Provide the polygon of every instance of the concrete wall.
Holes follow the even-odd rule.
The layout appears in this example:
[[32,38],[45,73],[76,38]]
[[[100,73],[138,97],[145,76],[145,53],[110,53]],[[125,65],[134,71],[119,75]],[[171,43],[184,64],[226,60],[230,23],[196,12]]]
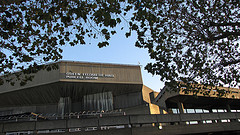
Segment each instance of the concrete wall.
[[143,100],[147,103],[148,103],[149,108],[150,112],[150,114],[160,114],[160,111],[159,106],[156,105],[152,103],[151,95],[152,96],[154,97],[152,97],[154,100],[158,94],[159,93],[154,91],[148,87],[144,85],[143,86],[142,90],[142,94]]
[[57,112],[57,108],[58,108],[57,104],[49,104],[49,105],[33,106],[28,106],[12,107],[8,107],[0,108],[0,116],[3,115],[19,114],[28,112],[43,113],[55,113]]
[[[217,90],[222,90],[227,91],[226,95],[224,95],[220,98],[228,98],[232,99],[234,96],[234,99],[240,99],[240,89],[236,88],[221,87],[217,86],[206,86],[199,84],[191,84],[193,88],[189,90],[193,90],[195,86],[196,87],[200,89],[199,92],[198,94],[197,92],[197,96],[206,96],[203,94],[208,93],[209,98],[210,97],[218,97],[217,92]],[[185,93],[184,91],[186,88],[185,84],[182,82],[181,81],[182,88],[181,86],[179,94],[182,95],[194,95],[194,93],[192,92]]]
[[201,125],[202,126],[197,125],[185,126],[179,126],[181,125],[175,126],[175,125],[167,127],[161,130],[155,127],[136,127],[132,128],[116,129],[101,130],[84,132],[76,132],[58,133],[47,133],[47,135],[60,135],[58,134],[65,135],[172,135],[191,134],[211,134],[224,135],[228,135],[232,134],[237,135],[240,133],[238,130],[239,123],[230,124],[226,123],[221,123],[221,124]]
[[[62,62],[58,62],[57,64],[59,65],[59,69],[55,70],[48,71],[44,70],[38,72],[38,73],[34,74],[34,78],[33,81],[29,81],[26,85],[22,86],[20,86],[19,82],[15,82],[17,83],[13,86],[7,83],[4,83],[4,85],[0,86],[0,94],[17,90],[24,89],[41,85],[48,84],[60,81],[73,82],[81,82],[102,83],[116,83],[137,84],[142,84],[142,79],[140,66],[127,65],[113,64],[91,63],[77,62],[71,62],[66,61]],[[72,77],[81,76],[86,78],[79,79],[75,78],[68,78],[66,74],[68,73],[76,73],[76,75],[72,75]],[[95,78],[90,78],[95,76],[93,75],[96,74]],[[101,74],[103,76],[98,76]]]
[[[20,86],[20,81],[16,81],[14,86],[11,85],[5,82],[3,85],[0,85],[0,94],[4,93],[9,92],[15,91],[28,88],[32,87],[37,86],[48,84],[56,82],[60,80],[59,75],[59,71],[61,70],[57,69],[59,70],[53,70],[49,71],[45,70],[39,71],[38,73],[34,74],[33,73],[34,77],[32,81],[28,81],[26,85],[22,86]],[[15,77],[14,75],[13,77]]]
[[[108,135],[109,134],[129,134],[136,135],[159,134],[182,134],[205,133],[212,132],[235,131],[239,131],[240,123],[237,121],[240,117],[239,113],[217,113],[215,114],[181,114],[169,115],[171,114],[163,115],[142,115],[120,116],[113,116],[96,118],[78,119],[53,120],[51,121],[40,121],[32,122],[34,121],[22,122],[0,123],[0,133],[12,132],[19,131],[34,131],[36,134],[38,131],[47,130],[62,129],[66,131],[70,131],[67,129],[72,129],[79,128],[84,131],[78,132],[76,133],[80,134],[100,134],[104,133]],[[197,124],[192,125],[186,124],[186,121],[200,121],[208,120],[213,117],[217,117],[214,119],[220,121],[218,123],[204,124],[201,122]],[[98,129],[102,127],[106,127],[117,126],[120,125],[124,125],[125,128],[121,129],[116,129],[104,131]],[[233,119],[235,120],[227,123],[223,123],[219,120],[225,120],[223,119]],[[96,131],[92,131],[84,132],[89,127],[96,127]],[[158,123],[162,124],[161,130],[158,129]],[[137,128],[137,125],[143,126],[141,128]],[[74,133],[62,133],[65,134],[76,134]],[[153,128],[153,123],[156,125]],[[173,123],[179,123],[177,124],[171,124]]]
[[[20,86],[18,81],[14,86],[6,83],[0,87],[0,111],[13,110],[17,110],[17,109],[21,112],[22,109],[27,111],[36,112],[45,112],[44,110],[48,109],[48,107],[43,107],[49,104],[57,104],[60,97],[71,97],[73,103],[81,103],[84,95],[92,94],[111,91],[115,99],[115,103],[114,108],[118,109],[120,108],[136,106],[143,103],[140,93],[142,88],[142,79],[140,66],[136,65],[105,64],[100,63],[72,62],[64,61],[62,62],[58,62],[59,66],[59,70],[45,71],[40,71],[34,75],[33,81],[29,81],[25,86]],[[74,73],[73,77],[86,77],[82,79],[74,78],[67,78],[67,73]],[[79,111],[83,109],[81,105],[78,109],[78,104],[73,104],[74,111]],[[31,106],[43,106],[37,109]],[[124,98],[125,100],[120,99]]]
[[133,115],[146,114],[150,114],[149,104],[147,103],[145,104],[133,107],[126,108],[122,108],[122,111],[126,113],[126,115]]
[[113,99],[114,104],[114,108],[117,109],[121,109],[125,108],[132,107],[136,106],[141,105],[143,104],[142,93],[140,92],[133,92],[135,93],[131,93],[120,95],[118,95],[114,96],[114,101]]
[[[113,98],[113,108],[114,110],[118,109],[122,109],[122,110],[127,112],[127,114],[149,114],[149,106],[147,103],[145,104],[142,98],[142,93],[140,92],[133,92],[135,93],[131,93],[120,95],[114,95]],[[16,114],[28,112],[45,113],[57,113],[58,105],[58,101],[57,99],[55,103],[45,103],[38,105],[31,105],[25,104],[27,105],[22,104],[25,102],[21,101],[21,102],[15,102],[21,105],[17,106],[9,107],[4,107],[0,108],[0,115],[3,115]],[[79,102],[73,101],[71,105],[71,112],[75,112],[86,111],[88,110],[84,109],[84,105],[83,98],[80,98],[84,95],[80,93],[77,95],[73,95],[75,96],[70,98],[74,99],[72,98],[77,98],[81,101]],[[50,91],[46,91],[46,95],[48,93],[50,94],[44,97],[42,97],[48,101],[47,98],[51,98],[52,100],[57,98],[56,95],[60,93],[56,91],[55,95],[51,96],[51,93],[55,93]],[[18,94],[18,96],[21,95],[25,97],[18,97],[27,100],[23,101],[29,101],[28,99],[33,97],[28,97],[21,93],[22,94]],[[36,100],[36,102],[33,98],[32,104],[33,103],[39,102],[39,100]],[[20,101],[18,99],[14,98],[9,100],[13,101],[17,100]],[[0,104],[4,105],[4,101]],[[40,96],[36,95],[34,95],[38,97]]]
[[[64,62],[60,62],[60,75],[61,81],[82,82],[90,82],[97,83],[95,82],[102,83],[117,83],[136,84],[142,84],[142,79],[140,66],[132,65],[109,64],[98,63],[70,62],[66,62],[68,61]],[[91,79],[87,78],[88,77],[96,77]]]

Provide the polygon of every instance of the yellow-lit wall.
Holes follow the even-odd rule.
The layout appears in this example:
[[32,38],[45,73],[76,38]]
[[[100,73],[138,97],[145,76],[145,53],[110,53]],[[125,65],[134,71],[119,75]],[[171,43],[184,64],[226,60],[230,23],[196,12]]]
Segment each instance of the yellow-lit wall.
[[143,86],[142,92],[143,100],[149,104],[149,105],[150,114],[160,114],[159,106],[156,105],[151,103],[150,94],[152,92],[154,92],[154,98],[156,98],[156,97],[158,93],[158,92],[153,91],[153,90],[148,87],[144,85]]

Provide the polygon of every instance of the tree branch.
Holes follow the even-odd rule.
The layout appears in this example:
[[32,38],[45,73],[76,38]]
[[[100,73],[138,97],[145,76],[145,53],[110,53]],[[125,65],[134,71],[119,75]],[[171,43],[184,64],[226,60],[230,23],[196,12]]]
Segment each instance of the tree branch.
[[240,36],[240,32],[224,32],[226,33],[222,33],[222,35],[210,37],[208,40],[211,41],[222,39],[227,38],[229,36]]
[[233,60],[226,62],[222,62],[220,63],[224,66],[228,66],[234,64],[240,63],[240,59],[236,59],[238,60]]
[[240,22],[232,22],[218,23],[210,22],[210,26],[234,26],[232,27],[236,26],[240,26]]
[[26,0],[1,0],[0,3],[0,5],[6,5],[15,4],[19,4],[23,2],[26,2]]

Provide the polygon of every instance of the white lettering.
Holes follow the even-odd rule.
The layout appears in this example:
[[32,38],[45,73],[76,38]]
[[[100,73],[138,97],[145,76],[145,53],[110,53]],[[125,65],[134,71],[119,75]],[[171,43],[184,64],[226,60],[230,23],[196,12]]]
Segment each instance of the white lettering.
[[105,74],[105,77],[112,78],[114,78],[114,75],[110,74]]
[[66,75],[73,75],[75,74],[71,72],[67,72]]
[[114,75],[112,74],[104,74],[90,73],[76,73],[68,72],[64,74],[66,75],[65,78],[69,79],[73,79],[88,80],[97,80],[100,78],[98,77],[103,78],[114,78]]
[[77,76],[66,76],[66,78],[73,79],[77,78],[75,77]]

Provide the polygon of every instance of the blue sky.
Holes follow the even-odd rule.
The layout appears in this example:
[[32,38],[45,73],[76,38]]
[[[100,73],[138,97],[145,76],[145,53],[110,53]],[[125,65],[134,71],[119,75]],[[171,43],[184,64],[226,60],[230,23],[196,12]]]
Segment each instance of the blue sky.
[[69,45],[62,47],[63,49],[63,60],[78,61],[90,62],[111,63],[121,64],[142,65],[141,67],[143,82],[145,85],[156,91],[159,91],[164,85],[164,83],[160,81],[159,76],[154,76],[146,71],[144,67],[148,62],[152,61],[154,61],[149,58],[148,52],[146,49],[140,48],[135,47],[136,36],[134,35],[128,38],[125,37],[124,33],[120,32],[120,34],[117,34],[113,36],[110,40],[110,45],[106,47],[100,48],[97,46],[97,42],[98,41],[89,39],[87,40],[89,43],[85,45],[77,45],[73,47],[69,46]]

